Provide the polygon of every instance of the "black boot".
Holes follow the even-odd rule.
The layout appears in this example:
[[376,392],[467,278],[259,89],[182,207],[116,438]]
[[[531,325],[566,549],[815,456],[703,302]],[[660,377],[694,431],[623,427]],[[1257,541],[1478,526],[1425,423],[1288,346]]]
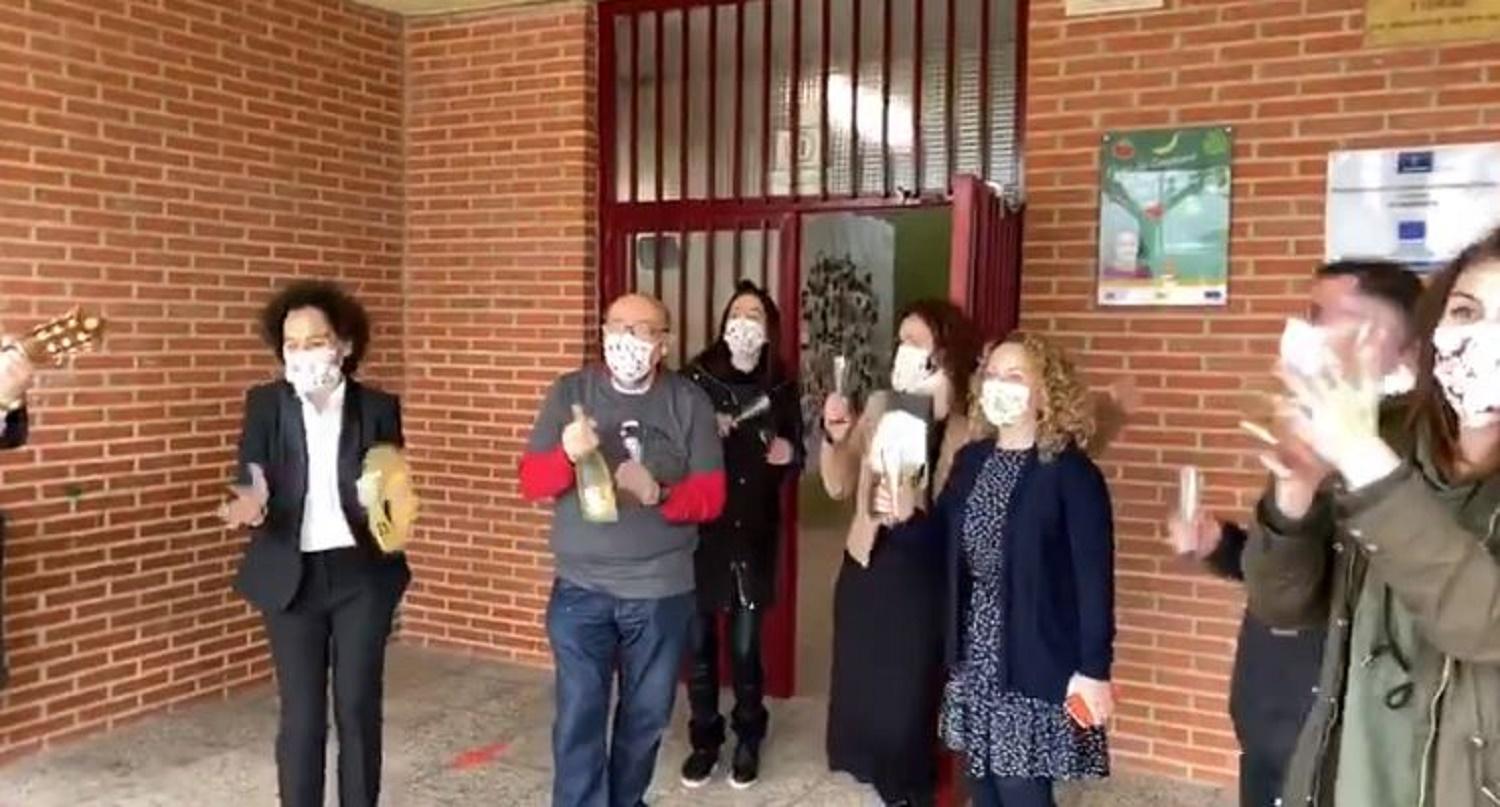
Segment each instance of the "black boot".
[[758,742],[748,742],[742,741],[736,746],[729,783],[734,790],[745,790],[755,785],[759,777],[759,767],[760,759]]
[[683,764],[681,780],[684,786],[693,789],[701,787],[711,780],[720,758],[720,750],[725,738],[725,726],[722,717],[715,717],[713,722],[706,725],[691,721],[689,727],[690,741],[693,751]]

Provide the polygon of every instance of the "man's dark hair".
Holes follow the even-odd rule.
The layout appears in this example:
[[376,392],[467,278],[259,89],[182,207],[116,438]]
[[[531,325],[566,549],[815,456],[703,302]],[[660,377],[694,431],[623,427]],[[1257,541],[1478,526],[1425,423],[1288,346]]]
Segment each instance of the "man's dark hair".
[[1318,279],[1351,277],[1355,279],[1359,293],[1387,303],[1404,315],[1409,334],[1414,335],[1417,312],[1424,289],[1421,279],[1405,266],[1397,262],[1382,260],[1363,259],[1359,260],[1341,260],[1322,265],[1317,272]]
[[292,283],[275,295],[262,310],[260,327],[263,339],[280,361],[282,356],[285,322],[290,312],[304,308],[316,308],[325,315],[334,334],[349,346],[349,353],[342,365],[343,372],[350,376],[354,375],[367,350],[370,337],[370,324],[367,312],[357,300],[333,282],[318,280],[300,280]]

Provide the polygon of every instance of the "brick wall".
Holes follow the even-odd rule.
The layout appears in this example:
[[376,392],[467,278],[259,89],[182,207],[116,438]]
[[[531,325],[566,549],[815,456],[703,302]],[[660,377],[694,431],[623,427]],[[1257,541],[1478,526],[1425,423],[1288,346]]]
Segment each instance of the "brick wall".
[[586,5],[566,4],[409,23],[406,42],[407,78],[407,425],[415,459],[422,473],[425,499],[421,535],[411,554],[416,577],[405,607],[404,637],[423,643],[454,645],[535,663],[548,660],[540,621],[550,583],[543,513],[520,502],[514,470],[542,393],[554,377],[579,365],[594,325],[595,139],[593,128],[594,17]]
[[0,456],[0,504],[13,518],[6,539],[4,617],[13,681],[0,695],[0,759],[192,698],[220,694],[270,673],[257,621],[228,586],[244,537],[218,528],[212,513],[222,499],[245,386],[269,377],[273,362],[253,336],[251,318],[272,287],[292,274],[339,277],[361,292],[376,316],[376,347],[368,375],[387,384],[400,378],[401,200],[401,20],[332,0],[92,0],[13,0],[0,15],[0,325],[15,332],[76,302],[98,307],[109,319],[108,351],[41,379],[32,447]]
[[[1363,0],[1167,0],[1165,11],[1066,20],[1062,0],[1035,0],[1030,5],[1026,153],[1028,195],[1023,324],[1063,336],[1100,378],[1130,375],[1144,391],[1144,407],[1107,462],[1119,531],[1119,666],[1125,698],[1114,746],[1125,764],[1175,776],[1229,780],[1236,766],[1235,744],[1226,719],[1226,683],[1241,600],[1235,588],[1174,572],[1163,551],[1159,525],[1175,492],[1176,467],[1192,461],[1206,469],[1209,503],[1225,515],[1243,516],[1263,478],[1247,443],[1235,431],[1241,399],[1268,367],[1284,316],[1301,311],[1308,277],[1321,256],[1325,156],[1333,148],[1493,140],[1500,129],[1500,55],[1491,43],[1394,49],[1363,47]],[[1225,311],[1097,310],[1091,273],[1098,210],[1097,149],[1104,129],[1226,123],[1235,126],[1230,305]]]

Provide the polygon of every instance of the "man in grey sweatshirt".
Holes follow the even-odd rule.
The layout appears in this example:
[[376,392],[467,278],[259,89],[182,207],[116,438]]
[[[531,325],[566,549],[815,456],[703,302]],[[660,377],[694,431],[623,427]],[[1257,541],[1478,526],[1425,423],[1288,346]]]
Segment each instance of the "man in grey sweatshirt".
[[[724,506],[726,485],[713,405],[697,385],[660,367],[670,333],[669,316],[660,302],[642,295],[626,295],[610,305],[603,330],[605,368],[589,367],[562,376],[549,390],[520,465],[521,489],[527,500],[552,503],[551,544],[557,574],[546,618],[556,669],[556,711],[553,732],[553,807],[639,807],[650,783],[661,739],[670,719],[681,660],[694,607],[693,555],[698,541],[698,525],[716,518]],[[574,465],[598,450],[612,471],[617,492],[618,520],[607,524],[586,520],[574,483]],[[617,672],[621,685],[612,738],[608,738],[611,686]]]

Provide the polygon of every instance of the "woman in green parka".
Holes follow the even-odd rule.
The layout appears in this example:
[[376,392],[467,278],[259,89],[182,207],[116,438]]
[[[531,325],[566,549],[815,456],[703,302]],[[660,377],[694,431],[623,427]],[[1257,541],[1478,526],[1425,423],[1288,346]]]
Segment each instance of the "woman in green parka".
[[1421,321],[1419,381],[1409,422],[1382,429],[1379,379],[1367,334],[1315,376],[1283,371],[1288,390],[1275,460],[1277,479],[1261,503],[1244,562],[1250,610],[1273,627],[1304,627],[1327,620],[1328,637],[1317,695],[1287,777],[1284,804],[1320,807],[1495,807],[1500,804],[1500,538],[1500,307],[1500,229],[1467,248],[1432,282]]

